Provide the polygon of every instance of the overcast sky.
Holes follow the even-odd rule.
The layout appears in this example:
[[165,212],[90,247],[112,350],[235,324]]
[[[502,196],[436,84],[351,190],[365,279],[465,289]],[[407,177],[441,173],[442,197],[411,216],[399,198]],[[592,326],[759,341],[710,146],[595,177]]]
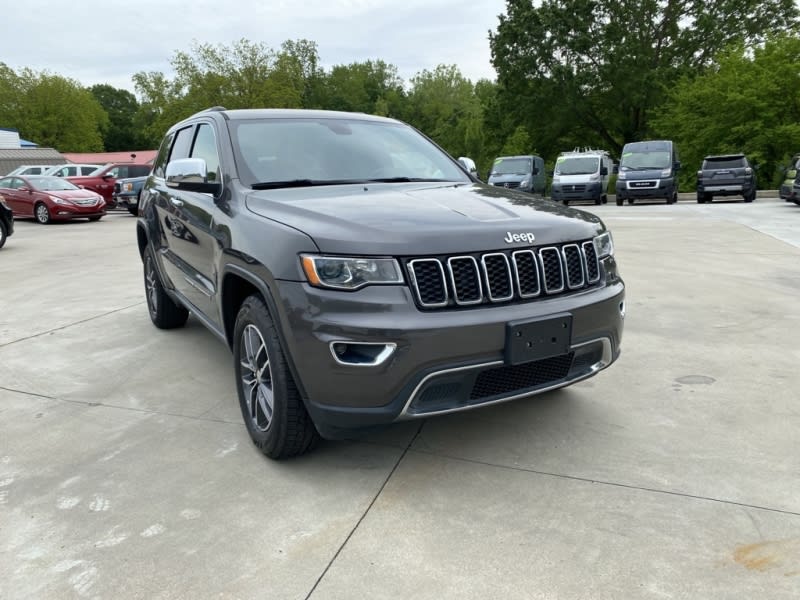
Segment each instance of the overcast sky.
[[16,71],[24,67],[72,78],[88,87],[99,82],[134,91],[131,75],[140,71],[160,71],[172,77],[170,62],[177,50],[190,50],[193,41],[229,46],[242,38],[277,49],[284,40],[307,39],[317,43],[322,66],[328,69],[334,65],[379,58],[396,66],[405,81],[423,69],[431,69],[440,63],[457,65],[464,76],[472,80],[496,77],[490,62],[488,30],[496,30],[499,14],[505,11],[505,0],[230,0],[226,3],[208,0],[137,0],[122,2],[111,0],[0,0],[3,16],[0,32],[0,60]]

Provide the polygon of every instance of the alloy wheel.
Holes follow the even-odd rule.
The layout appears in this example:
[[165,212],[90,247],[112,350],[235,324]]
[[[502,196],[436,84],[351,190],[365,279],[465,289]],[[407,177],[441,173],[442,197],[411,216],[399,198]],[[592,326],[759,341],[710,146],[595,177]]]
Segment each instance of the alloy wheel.
[[148,305],[151,315],[157,314],[158,304],[157,274],[151,257],[147,255],[145,262],[145,286]]
[[240,340],[240,353],[241,379],[247,404],[249,417],[254,428],[262,432],[268,429],[272,420],[274,412],[274,399],[273,382],[270,361],[265,341],[259,329],[254,324],[248,324],[243,331]]

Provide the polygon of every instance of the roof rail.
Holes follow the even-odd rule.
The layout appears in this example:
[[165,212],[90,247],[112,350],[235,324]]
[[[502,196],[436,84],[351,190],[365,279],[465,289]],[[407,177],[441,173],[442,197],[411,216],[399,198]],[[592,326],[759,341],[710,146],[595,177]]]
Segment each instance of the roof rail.
[[215,106],[213,107],[208,108],[203,112],[219,112],[227,110],[224,106]]

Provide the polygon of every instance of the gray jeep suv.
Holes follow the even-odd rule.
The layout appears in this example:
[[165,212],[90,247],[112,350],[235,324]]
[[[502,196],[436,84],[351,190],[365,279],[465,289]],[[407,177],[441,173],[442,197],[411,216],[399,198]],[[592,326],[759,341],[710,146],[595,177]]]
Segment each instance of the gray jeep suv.
[[250,436],[263,453],[275,459],[306,452],[320,436],[338,439],[358,429],[526,397],[588,378],[611,364],[619,356],[624,314],[624,285],[617,272],[612,237],[598,217],[479,182],[456,161],[418,131],[398,121],[360,114],[295,110],[227,110],[216,107],[195,115],[169,129],[142,193],[137,229],[148,309],[154,325],[165,329],[183,326],[190,312],[231,348],[240,407]]

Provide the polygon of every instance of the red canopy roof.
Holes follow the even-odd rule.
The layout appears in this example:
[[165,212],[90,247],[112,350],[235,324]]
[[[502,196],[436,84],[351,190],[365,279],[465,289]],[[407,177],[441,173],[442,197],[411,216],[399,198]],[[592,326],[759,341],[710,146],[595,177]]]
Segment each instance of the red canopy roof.
[[63,152],[61,153],[70,163],[98,164],[130,162],[136,164],[152,164],[157,154],[158,150],[137,150],[133,151],[92,153],[71,153]]

